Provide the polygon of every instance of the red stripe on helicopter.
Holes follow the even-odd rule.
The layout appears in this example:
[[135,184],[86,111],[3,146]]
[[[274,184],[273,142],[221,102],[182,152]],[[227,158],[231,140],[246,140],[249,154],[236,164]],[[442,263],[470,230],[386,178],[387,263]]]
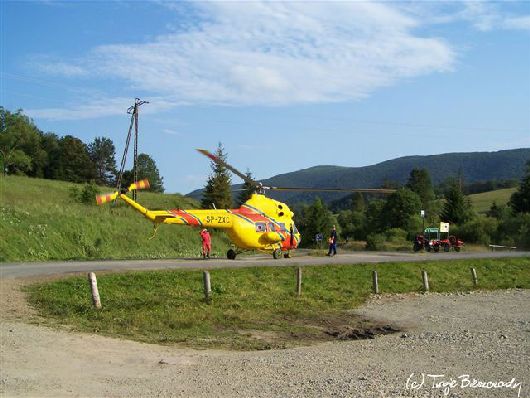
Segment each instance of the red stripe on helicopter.
[[197,225],[202,226],[203,224],[200,219],[196,216],[183,210],[180,211],[188,216],[192,218],[192,219],[197,223],[192,225]]
[[170,213],[180,218],[185,224],[195,226],[201,226],[202,224],[198,218],[182,210],[170,210]]

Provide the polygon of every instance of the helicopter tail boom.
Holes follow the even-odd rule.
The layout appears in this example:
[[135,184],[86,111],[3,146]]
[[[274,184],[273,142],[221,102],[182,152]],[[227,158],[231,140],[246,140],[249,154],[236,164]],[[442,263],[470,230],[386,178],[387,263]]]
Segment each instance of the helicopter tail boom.
[[157,223],[189,225],[199,227],[208,227],[220,229],[227,229],[232,228],[232,215],[229,210],[213,209],[202,209],[184,210],[180,209],[166,210],[149,210],[123,193],[119,197],[123,200],[130,206],[152,222]]

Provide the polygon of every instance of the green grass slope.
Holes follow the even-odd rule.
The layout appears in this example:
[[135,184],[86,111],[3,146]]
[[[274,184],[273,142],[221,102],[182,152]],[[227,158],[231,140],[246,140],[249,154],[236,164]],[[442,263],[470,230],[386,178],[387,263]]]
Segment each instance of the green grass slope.
[[[197,229],[181,226],[161,225],[155,237],[150,239],[153,234],[153,224],[132,209],[121,203],[117,206],[109,204],[103,206],[89,205],[78,203],[69,196],[72,187],[83,187],[72,183],[15,176],[0,177],[0,262],[81,259],[116,259],[167,258],[197,256],[200,254],[200,241]],[[139,202],[151,209],[190,208],[198,206],[196,202],[180,195],[156,194],[142,191],[137,194]],[[230,244],[224,233],[214,232],[212,236],[213,240],[213,254],[223,256]],[[108,188],[101,188],[101,192],[107,192]]]
[[518,189],[516,188],[509,188],[505,189],[501,189],[477,194],[468,195],[471,200],[474,208],[478,213],[486,213],[490,208],[493,202],[496,202],[497,205],[506,205],[510,199],[511,195]]

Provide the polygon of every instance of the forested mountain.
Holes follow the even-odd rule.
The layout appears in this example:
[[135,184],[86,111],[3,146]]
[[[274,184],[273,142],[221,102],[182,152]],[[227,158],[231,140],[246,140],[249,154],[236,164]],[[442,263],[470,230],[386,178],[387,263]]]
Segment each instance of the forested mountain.
[[[492,152],[482,152],[450,153],[437,155],[419,156],[408,156],[382,162],[374,165],[361,167],[319,166],[279,175],[263,181],[264,185],[294,187],[327,188],[376,188],[385,185],[404,184],[413,168],[427,169],[434,185],[438,185],[448,178],[461,176],[466,184],[490,180],[518,180],[523,176],[526,161],[530,159],[530,148],[517,149]],[[320,196],[327,202],[338,199],[342,195],[330,194],[273,192],[269,195],[279,200],[289,201],[290,203],[301,202],[311,202],[316,196]],[[201,198],[201,190],[196,190],[188,195],[196,198]]]

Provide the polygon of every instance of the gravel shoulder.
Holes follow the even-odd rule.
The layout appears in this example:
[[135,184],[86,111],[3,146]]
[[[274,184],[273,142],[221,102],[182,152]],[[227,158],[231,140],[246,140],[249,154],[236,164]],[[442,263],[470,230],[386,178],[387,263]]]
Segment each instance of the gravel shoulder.
[[[384,320],[400,325],[406,329],[403,333],[379,336],[372,340],[340,341],[293,349],[252,352],[203,351],[148,344],[52,329],[38,325],[39,319],[27,306],[20,290],[21,281],[15,279],[2,281],[0,316],[0,396],[107,397],[144,396],[209,397],[221,396],[240,397],[328,397],[530,397],[530,290],[516,290],[462,294],[411,294],[376,297],[354,312],[364,317]],[[514,381],[515,388],[481,388],[463,387],[461,374],[485,382]],[[435,380],[457,383],[444,394],[443,388],[432,388],[433,379],[426,375],[424,385],[420,384],[422,374],[445,375]]]

